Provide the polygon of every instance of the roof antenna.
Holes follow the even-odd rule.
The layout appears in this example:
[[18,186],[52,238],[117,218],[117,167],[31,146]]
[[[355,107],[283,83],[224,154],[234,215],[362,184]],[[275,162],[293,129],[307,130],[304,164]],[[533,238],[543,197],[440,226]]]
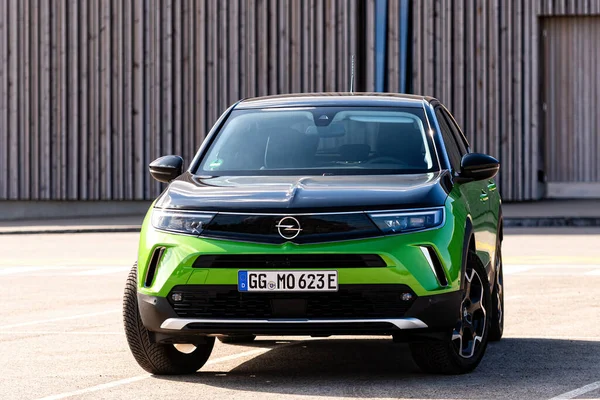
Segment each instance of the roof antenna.
[[351,59],[351,68],[350,87],[350,93],[353,94],[354,94],[354,82],[355,64],[355,56],[356,55],[352,54]]

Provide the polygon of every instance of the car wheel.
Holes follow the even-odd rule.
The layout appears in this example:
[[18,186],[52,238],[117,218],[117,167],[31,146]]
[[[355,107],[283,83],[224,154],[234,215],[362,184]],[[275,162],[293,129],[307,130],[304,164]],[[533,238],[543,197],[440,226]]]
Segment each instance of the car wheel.
[[230,344],[238,344],[249,343],[254,341],[256,337],[255,335],[217,335],[218,339],[223,343]]
[[490,341],[498,341],[502,338],[504,325],[504,295],[503,272],[503,268],[501,250],[501,242],[499,241],[497,245],[496,255],[497,277],[491,296],[492,298],[492,303],[491,324],[489,338]]
[[140,315],[137,300],[137,265],[134,265],[127,278],[124,295],[123,310],[124,325],[127,342],[135,359],[142,368],[148,372],[159,375],[170,375],[194,373],[206,363],[212,351],[214,344],[214,337],[203,338],[202,343],[192,344],[157,344],[150,340],[150,332],[144,327]]
[[460,306],[458,321],[446,340],[410,343],[410,349],[415,362],[424,372],[442,374],[462,374],[474,370],[480,362],[487,346],[489,334],[491,307],[491,296],[485,269],[479,259],[474,252],[469,252],[464,279],[463,299]]

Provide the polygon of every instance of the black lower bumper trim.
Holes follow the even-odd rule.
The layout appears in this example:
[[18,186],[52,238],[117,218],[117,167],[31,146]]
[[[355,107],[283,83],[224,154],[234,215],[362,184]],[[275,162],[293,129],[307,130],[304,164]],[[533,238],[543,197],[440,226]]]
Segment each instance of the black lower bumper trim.
[[[391,323],[383,322],[343,323],[343,322],[327,324],[306,322],[301,324],[289,324],[273,322],[263,323],[250,322],[246,324],[224,322],[220,323],[205,323],[199,324],[191,323],[181,330],[161,329],[162,322],[170,318],[179,318],[166,298],[149,296],[138,293],[138,302],[142,320],[145,327],[154,333],[156,341],[165,343],[192,342],[189,338],[195,336],[222,334],[286,335],[392,335],[403,340],[410,340],[421,335],[426,335],[450,332],[458,319],[462,295],[460,291],[417,298],[403,317],[408,318],[416,318],[422,321],[427,325],[428,329],[417,329],[401,330]],[[362,318],[360,314],[354,318]]]

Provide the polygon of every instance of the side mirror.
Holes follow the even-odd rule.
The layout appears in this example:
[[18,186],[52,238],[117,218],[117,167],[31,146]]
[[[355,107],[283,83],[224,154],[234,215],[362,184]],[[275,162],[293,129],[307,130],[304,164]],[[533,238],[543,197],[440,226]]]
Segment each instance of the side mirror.
[[461,161],[461,171],[458,177],[460,181],[464,182],[489,179],[493,178],[499,171],[500,164],[498,160],[488,155],[479,153],[469,153],[464,155]]
[[183,171],[183,158],[179,156],[173,155],[169,155],[158,158],[149,164],[149,170],[152,177],[158,181],[167,183],[171,181],[181,175]]

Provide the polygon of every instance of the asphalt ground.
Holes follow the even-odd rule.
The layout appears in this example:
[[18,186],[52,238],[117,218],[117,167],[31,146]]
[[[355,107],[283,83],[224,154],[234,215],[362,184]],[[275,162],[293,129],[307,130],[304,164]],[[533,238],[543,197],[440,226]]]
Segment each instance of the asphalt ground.
[[123,332],[121,316],[121,300],[125,278],[136,253],[137,233],[6,235],[1,237],[0,284],[2,299],[0,307],[0,399],[55,399],[70,398],[93,399],[333,399],[410,398],[433,399],[499,399],[600,398],[600,229],[511,229],[506,235],[503,249],[506,287],[506,331],[502,341],[490,344],[485,357],[475,373],[459,376],[435,376],[421,373],[413,363],[406,345],[396,344],[384,337],[331,338],[261,337],[251,345],[225,345],[218,342],[208,364],[193,376],[154,377],[140,369],[129,352]]

